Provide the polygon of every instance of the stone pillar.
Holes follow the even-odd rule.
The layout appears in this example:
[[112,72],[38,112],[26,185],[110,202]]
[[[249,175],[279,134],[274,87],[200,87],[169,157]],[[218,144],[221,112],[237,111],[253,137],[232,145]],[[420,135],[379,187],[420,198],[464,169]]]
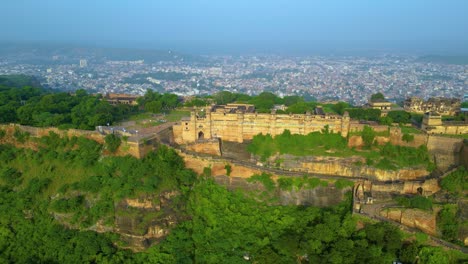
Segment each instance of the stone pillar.
[[346,111],[345,111],[342,117],[341,122],[341,134],[343,137],[347,137],[349,133],[350,125],[350,120],[349,113]]

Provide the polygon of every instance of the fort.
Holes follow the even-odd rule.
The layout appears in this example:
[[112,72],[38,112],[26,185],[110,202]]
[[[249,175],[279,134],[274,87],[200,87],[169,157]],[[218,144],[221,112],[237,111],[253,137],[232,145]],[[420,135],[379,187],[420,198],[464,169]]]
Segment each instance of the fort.
[[441,98],[439,97],[431,98],[426,101],[420,98],[416,97],[410,97],[404,101],[404,109],[409,112],[419,113],[436,112],[442,115],[448,115],[452,116],[457,114],[460,110],[461,103],[460,99],[454,98]]
[[347,136],[350,130],[350,118],[346,112],[343,116],[323,113],[321,114],[304,113],[306,114],[277,114],[274,110],[270,113],[257,113],[253,105],[247,104],[229,104],[225,105],[214,105],[203,108],[199,111],[195,109],[192,110],[190,118],[183,119],[178,123],[173,126],[174,141],[179,144],[183,144],[195,142],[199,140],[217,138],[227,141],[241,142],[252,139],[256,134],[269,134],[273,136],[281,134],[286,129],[290,130],[292,134],[300,134],[305,135],[316,131],[320,132],[326,127],[331,131],[335,133],[340,133],[343,137]]
[[443,121],[440,114],[432,111],[433,112],[428,112],[424,114],[422,122],[421,129],[428,134],[454,134],[452,135],[468,134],[468,121]]

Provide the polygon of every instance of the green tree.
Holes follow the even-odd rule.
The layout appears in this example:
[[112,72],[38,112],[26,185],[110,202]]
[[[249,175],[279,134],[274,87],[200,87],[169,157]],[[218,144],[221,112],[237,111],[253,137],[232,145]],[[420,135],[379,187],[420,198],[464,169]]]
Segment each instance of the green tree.
[[443,209],[438,213],[437,220],[437,225],[442,234],[443,238],[450,241],[456,241],[458,237],[458,233],[460,224],[457,215],[458,210],[457,205],[447,204],[449,205],[444,205]]
[[216,104],[223,105],[234,102],[236,99],[236,95],[228,91],[221,91],[213,95],[214,100],[215,98]]
[[120,137],[119,137],[114,134],[109,134],[105,136],[106,147],[111,153],[115,153],[119,147],[121,143],[121,141]]
[[411,123],[411,114],[405,111],[401,110],[396,110],[394,111],[389,111],[387,114],[388,117],[392,118],[393,121],[397,123],[404,123],[406,124]]
[[394,121],[391,117],[387,116],[383,117],[380,117],[379,120],[379,124],[384,125],[391,126]]
[[381,101],[385,100],[385,98],[383,94],[379,92],[378,93],[372,94],[371,97],[371,101],[374,102]]
[[161,113],[163,106],[161,101],[152,101],[145,103],[145,107],[144,105],[145,111],[146,111],[154,113]]
[[346,102],[339,102],[331,106],[331,107],[337,114],[342,115],[344,114],[345,109],[349,108],[350,106],[350,104]]
[[365,125],[362,132],[362,137],[365,147],[370,147],[374,141],[375,137],[375,133],[373,129],[369,126]]
[[402,136],[402,140],[406,142],[413,142],[414,140],[414,135],[408,133],[404,133]]

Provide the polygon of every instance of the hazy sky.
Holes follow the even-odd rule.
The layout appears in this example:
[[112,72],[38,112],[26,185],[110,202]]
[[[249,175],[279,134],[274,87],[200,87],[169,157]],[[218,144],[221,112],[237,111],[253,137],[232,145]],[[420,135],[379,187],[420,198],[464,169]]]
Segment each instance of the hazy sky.
[[1,28],[0,41],[24,41],[96,44],[102,46],[113,46],[165,48],[201,53],[216,52],[313,52],[374,51],[407,51],[423,53],[449,53],[468,54],[468,0],[341,0],[306,0],[302,1],[290,0],[169,0],[165,1],[153,0],[2,0],[0,22]]

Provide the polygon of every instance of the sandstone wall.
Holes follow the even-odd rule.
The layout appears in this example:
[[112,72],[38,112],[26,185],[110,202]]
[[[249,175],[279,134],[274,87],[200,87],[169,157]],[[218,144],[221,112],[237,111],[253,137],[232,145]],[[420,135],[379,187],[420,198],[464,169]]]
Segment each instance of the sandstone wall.
[[48,136],[50,132],[54,132],[62,137],[84,136],[85,137],[96,141],[100,143],[104,143],[104,136],[96,131],[83,130],[75,129],[61,130],[55,127],[44,127],[46,128],[26,126],[14,124],[9,125],[0,125],[0,129],[10,130],[16,127],[22,131],[27,132],[33,137],[37,137]]
[[427,146],[428,150],[432,156],[438,168],[444,171],[448,170],[450,167],[455,166],[460,164],[460,154],[463,143],[462,139],[456,138],[452,138],[440,136],[434,136],[432,135],[428,137]]
[[430,126],[430,130],[428,127],[428,133],[433,134],[452,134],[456,135],[463,134],[468,134],[468,125],[464,124],[465,125],[451,125],[443,124],[445,125],[435,126]]
[[[418,147],[422,145],[426,145],[428,140],[428,136],[424,134],[413,134],[414,140],[410,142],[403,141],[402,138],[403,134],[401,133],[400,129],[390,129],[390,136],[375,136],[375,140],[379,145],[383,145],[389,142],[394,145],[413,147]],[[364,145],[364,143],[361,136],[354,135],[349,137],[348,144],[349,147],[362,148]]]
[[209,157],[202,157],[188,154],[183,152],[179,150],[176,150],[180,156],[184,159],[186,167],[192,169],[198,174],[202,174],[204,167],[211,168],[211,173],[214,177],[218,176],[222,176],[226,175],[226,171],[225,166],[230,163],[231,169],[231,177],[248,178],[255,174],[261,174],[262,172],[261,170],[235,164],[233,164],[226,160],[220,159],[213,159]]
[[[8,125],[0,125],[0,129],[6,130],[11,139],[15,129],[20,129],[21,131],[29,133],[33,137],[37,137],[48,136],[50,132],[56,133],[61,137],[71,137],[75,136],[79,137],[81,136],[95,141],[101,144],[105,144],[105,136],[96,131],[80,130],[76,129],[60,130],[54,127],[43,128],[18,125],[14,124]],[[158,143],[158,137],[147,139],[143,142],[137,141],[123,141],[117,150],[113,155],[121,156],[130,155],[138,158],[142,158],[149,152],[155,149]],[[20,146],[35,149],[37,148],[36,144],[32,142],[26,142]]]
[[433,235],[437,235],[436,222],[436,218],[437,212],[428,212],[417,209],[389,208],[391,209],[385,209],[381,211],[380,215],[409,227],[418,229],[428,234]]
[[347,137],[349,126],[349,117],[343,117],[336,115],[328,115],[292,114],[288,115],[284,114],[246,113],[235,113],[213,112],[207,111],[205,117],[199,117],[193,111],[189,120],[185,120],[180,122],[175,125],[173,130],[175,142],[179,144],[186,144],[200,139],[219,138],[225,141],[241,142],[252,139],[256,134],[270,134],[274,136],[282,133],[286,129],[290,130],[292,134],[307,134],[311,132],[320,131],[327,125],[330,131],[339,132]]

